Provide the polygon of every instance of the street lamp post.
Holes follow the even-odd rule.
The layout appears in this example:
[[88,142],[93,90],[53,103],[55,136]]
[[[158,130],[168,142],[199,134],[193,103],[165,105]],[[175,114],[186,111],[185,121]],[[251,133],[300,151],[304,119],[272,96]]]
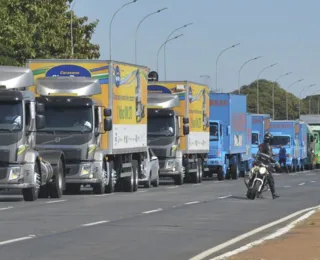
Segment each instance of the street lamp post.
[[262,57],[263,56],[257,56],[259,57],[252,58],[243,63],[243,64],[240,68],[238,74],[238,88],[239,90],[238,91],[240,96],[241,92],[240,79],[241,72],[244,66],[250,62],[254,61]]
[[74,54],[74,50],[73,37],[73,10],[76,3],[76,0],[72,3],[70,13],[71,18],[70,16],[70,29],[71,45],[71,56],[73,59]]
[[229,47],[228,47],[221,51],[217,57],[216,62],[216,73],[215,77],[216,75],[215,83],[216,93],[218,90],[218,69],[217,67],[220,56],[225,52],[230,49],[240,45],[240,43],[238,43],[233,45]]
[[278,64],[279,63],[275,63],[270,65],[266,67],[265,67],[259,72],[257,80],[257,99],[256,97],[257,101],[257,114],[259,114],[259,80],[260,76],[264,70],[265,71],[267,69],[272,67]]
[[111,34],[112,24],[114,19],[117,13],[126,6],[134,3],[138,1],[137,0],[133,0],[133,1],[128,2],[124,4],[117,10],[116,11],[113,15],[110,22],[109,27],[109,58],[111,61],[112,57],[112,32]]
[[158,73],[159,65],[158,67],[159,63],[159,54],[163,46],[167,44],[167,43],[180,37],[184,35],[183,34],[179,34],[181,35],[178,35],[165,41],[160,47],[157,54],[157,71]]
[[139,23],[136,29],[135,36],[135,64],[137,64],[137,34],[141,24],[149,17],[156,14],[160,13],[160,12],[169,9],[167,8],[164,8],[160,9],[145,16]]
[[301,91],[299,95],[299,118],[300,120],[301,110],[301,95],[303,91],[316,85],[317,84],[313,84],[309,85],[303,88]]
[[304,80],[305,79],[302,79],[298,80],[290,84],[286,90],[286,118],[288,121],[288,91],[291,86]]
[[[166,43],[172,35],[179,30],[187,27],[188,26],[193,24],[193,22],[191,23],[189,23],[182,26],[178,28],[177,28],[170,33],[166,39]],[[166,44],[165,42],[164,49],[164,78],[166,82],[167,79],[166,74],[167,76],[166,69]]]
[[292,72],[288,72],[288,73],[281,75],[276,79],[273,85],[272,95],[273,105],[273,120],[275,120],[275,86],[277,82],[279,79],[288,75],[292,74]]

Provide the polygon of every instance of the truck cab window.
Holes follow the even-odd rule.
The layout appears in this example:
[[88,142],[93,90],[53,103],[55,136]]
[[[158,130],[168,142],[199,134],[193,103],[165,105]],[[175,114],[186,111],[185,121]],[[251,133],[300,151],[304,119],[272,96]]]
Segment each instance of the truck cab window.
[[1,102],[0,105],[0,130],[3,130],[18,131],[22,129],[22,117],[23,111],[22,106],[22,102],[19,102],[12,101],[8,102]]
[[25,103],[25,114],[26,112],[25,119],[26,129],[29,129],[31,122],[31,113],[30,106],[30,102],[26,102],[28,103]]
[[98,131],[99,129],[99,111],[98,113],[99,107],[95,107],[94,112],[94,127],[95,131]]
[[210,123],[210,139],[218,139],[218,123]]

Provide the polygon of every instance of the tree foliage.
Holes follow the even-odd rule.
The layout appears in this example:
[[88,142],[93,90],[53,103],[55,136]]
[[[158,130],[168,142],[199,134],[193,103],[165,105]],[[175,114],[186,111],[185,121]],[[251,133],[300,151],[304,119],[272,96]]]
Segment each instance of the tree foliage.
[[[286,120],[286,91],[280,87],[280,85],[276,82],[268,81],[262,78],[259,82],[259,113],[264,114],[268,114],[273,115],[273,101],[272,96],[273,88],[274,86],[275,100],[275,120]],[[253,113],[257,113],[257,81],[255,81],[250,84],[241,87],[241,94],[247,95],[247,100],[248,112]],[[289,92],[287,93],[288,105],[288,119],[295,119],[299,118],[299,100],[296,96]],[[308,101],[304,100],[301,100],[301,114],[305,114],[308,113]],[[238,91],[234,91],[233,93],[238,93]]]
[[7,53],[22,65],[25,63],[26,59],[45,58],[71,58],[71,41],[70,29],[71,14],[73,19],[73,28],[74,58],[82,58],[87,59],[100,58],[99,45],[91,44],[91,39],[98,23],[98,20],[88,24],[88,17],[77,17],[69,8],[72,0],[8,0],[4,1],[0,1],[0,19],[1,23],[0,32],[0,41],[2,45],[8,47],[0,55]]

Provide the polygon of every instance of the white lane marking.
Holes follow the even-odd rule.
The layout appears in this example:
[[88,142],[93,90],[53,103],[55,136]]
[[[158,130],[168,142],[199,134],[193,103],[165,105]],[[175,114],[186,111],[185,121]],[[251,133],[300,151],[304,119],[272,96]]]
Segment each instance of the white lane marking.
[[109,194],[105,194],[93,195],[96,197],[101,197],[113,195],[113,193]]
[[311,183],[315,183],[317,181],[310,181]]
[[8,209],[12,209],[14,207],[10,206],[7,206],[9,207],[1,208],[0,207],[0,211],[7,210]]
[[183,203],[186,205],[190,205],[200,203],[199,201],[190,201],[192,202]]
[[173,186],[171,187],[166,187],[169,189],[178,188],[180,186]]
[[218,197],[218,199],[223,199],[228,198],[232,196],[230,193],[229,195]]
[[67,200],[58,200],[54,201],[50,201],[46,202],[46,204],[50,204],[57,203],[64,202]]
[[290,173],[287,175],[293,176],[297,176],[299,174],[295,173]]
[[284,186],[284,188],[291,188],[291,186]]
[[147,211],[141,213],[145,214],[148,214],[158,212],[164,210],[162,208],[158,208],[158,209]]
[[305,185],[304,181],[303,183],[297,184],[300,186],[301,186]]
[[137,193],[143,193],[148,191],[146,190],[139,190],[141,191],[137,191]]
[[81,225],[81,226],[85,227],[97,225],[111,222],[107,220],[103,220],[105,221],[101,221],[89,223]]
[[196,183],[198,184],[191,184],[194,186],[198,186],[203,184],[200,183]]
[[305,175],[309,176],[315,176],[317,174],[313,173],[310,173]]
[[282,235],[288,232],[293,228],[300,222],[308,218],[317,211],[315,209],[308,212],[292,222],[288,225],[267,236],[263,238],[253,242],[234,250],[221,255],[213,258],[209,260],[221,260],[237,254],[241,252],[245,251],[253,247],[263,243],[264,241],[273,239]]
[[211,248],[189,259],[190,260],[202,260],[217,252],[221,251],[221,250],[239,242],[240,241],[252,236],[265,230],[282,223],[287,221],[303,213],[316,209],[320,208],[320,204],[319,206],[312,207],[298,211],[287,216],[255,229],[229,240],[226,242]]
[[9,240],[3,241],[0,242],[0,246],[8,244],[17,242],[30,239],[37,237],[34,235],[28,235],[30,236],[22,237],[18,238]]
[[213,183],[224,183],[224,181],[213,181]]

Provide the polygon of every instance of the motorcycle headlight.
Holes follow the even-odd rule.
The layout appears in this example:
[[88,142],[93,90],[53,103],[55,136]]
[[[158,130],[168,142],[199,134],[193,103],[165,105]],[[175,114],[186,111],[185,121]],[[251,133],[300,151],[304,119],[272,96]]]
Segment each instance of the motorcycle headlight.
[[259,169],[259,173],[263,175],[264,174],[268,171],[267,170],[265,167],[260,167]]

